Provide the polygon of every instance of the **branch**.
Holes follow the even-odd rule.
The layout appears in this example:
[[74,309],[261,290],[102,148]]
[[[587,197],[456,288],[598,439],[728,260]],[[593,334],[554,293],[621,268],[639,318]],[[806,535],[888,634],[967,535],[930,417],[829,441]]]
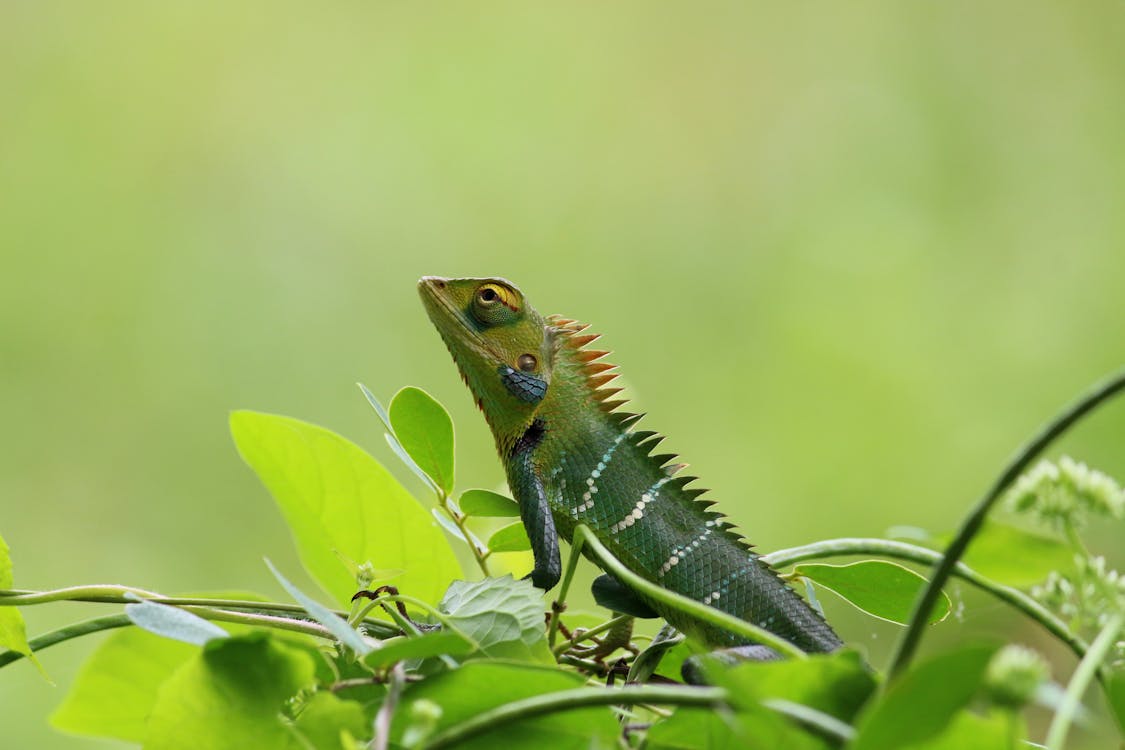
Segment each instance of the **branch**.
[[[781,550],[765,555],[761,559],[777,569],[807,560],[856,555],[872,554],[924,564],[934,564],[942,559],[941,553],[922,547],[892,540],[861,538],[844,538],[817,542],[799,547]],[[953,575],[993,595],[1039,623],[1053,635],[1068,645],[1079,659],[1085,656],[1089,646],[1081,637],[1071,632],[1065,623],[1031,597],[1017,589],[1003,585],[989,579],[959,561],[952,569]]]
[[893,656],[885,685],[891,684],[908,666],[913,657],[927,622],[929,614],[943,587],[975,535],[977,534],[992,506],[1008,487],[1028,466],[1036,457],[1071,426],[1106,400],[1125,388],[1125,371],[1121,371],[1095,386],[1043,427],[1037,435],[1015,454],[1004,470],[966,518],[937,565],[926,586],[917,599],[910,620]]

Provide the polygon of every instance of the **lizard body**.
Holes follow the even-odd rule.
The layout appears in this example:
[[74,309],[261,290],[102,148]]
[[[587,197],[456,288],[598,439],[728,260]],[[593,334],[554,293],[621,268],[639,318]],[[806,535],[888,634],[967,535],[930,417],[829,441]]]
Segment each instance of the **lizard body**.
[[[551,589],[561,574],[558,538],[570,541],[576,524],[585,524],[627,568],[649,581],[758,625],[810,652],[835,651],[842,643],[830,626],[756,555],[698,489],[687,487],[696,478],[681,475],[674,456],[651,453],[662,438],[654,432],[632,429],[641,416],[621,411],[608,384],[615,376],[599,351],[587,347],[597,337],[576,321],[538,314],[514,285],[502,279],[446,279],[425,276],[418,284],[426,308],[489,424],[531,542],[535,563],[530,578],[537,587]],[[716,648],[746,645],[750,642],[653,601],[639,599],[675,627]]]

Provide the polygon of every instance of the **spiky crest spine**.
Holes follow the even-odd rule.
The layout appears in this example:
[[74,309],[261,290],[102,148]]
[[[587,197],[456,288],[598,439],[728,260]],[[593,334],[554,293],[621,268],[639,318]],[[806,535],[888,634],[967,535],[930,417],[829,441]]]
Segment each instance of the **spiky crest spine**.
[[[617,411],[627,400],[608,400],[624,389],[617,387],[605,388],[606,384],[617,377],[619,373],[606,374],[618,366],[600,360],[612,353],[606,350],[587,349],[588,345],[600,338],[600,334],[585,333],[591,325],[557,315],[548,315],[546,321],[554,330],[558,345],[569,349],[580,364],[594,402],[607,414],[615,419],[620,428],[628,432],[633,443],[645,450],[650,461],[669,476],[675,475],[688,466],[684,463],[674,463],[677,454],[651,454],[652,449],[665,437],[654,431],[635,431],[631,429],[645,414]],[[723,514],[711,509],[715,501],[703,498],[706,489],[687,489],[686,485],[699,480],[694,475],[675,476],[668,484],[681,491],[686,499],[691,502],[706,520],[716,522],[715,531],[754,556],[753,547]]]

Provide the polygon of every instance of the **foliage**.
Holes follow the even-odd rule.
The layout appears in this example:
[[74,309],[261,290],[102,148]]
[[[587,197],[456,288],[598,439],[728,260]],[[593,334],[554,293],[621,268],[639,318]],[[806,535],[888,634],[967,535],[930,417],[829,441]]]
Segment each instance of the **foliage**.
[[[388,411],[363,388],[387,430],[387,442],[433,494],[433,507],[418,502],[371,456],[337,434],[295,419],[237,411],[230,420],[238,450],[273,496],[292,531],[305,571],[334,601],[326,606],[269,566],[295,605],[252,594],[173,597],[117,586],[80,587],[50,592],[12,591],[11,562],[0,540],[0,604],[24,606],[62,600],[123,603],[125,613],[86,622],[27,641],[18,609],[0,606],[0,667],[59,641],[117,627],[87,661],[51,722],[61,730],[143,744],[147,748],[259,748],[305,750],[468,747],[559,748],[851,748],[855,750],[972,748],[1010,750],[1027,734],[1021,711],[1034,702],[1055,709],[1047,744],[1060,748],[1090,682],[1103,684],[1111,710],[1121,719],[1125,681],[1118,667],[1125,607],[1121,576],[1087,551],[1077,532],[1091,512],[1120,518],[1120,489],[1112,479],[1070,460],[1041,465],[1023,476],[1008,494],[1011,512],[1041,521],[1046,530],[1032,531],[991,521],[976,528],[977,548],[950,571],[1013,604],[1072,647],[1082,660],[1065,692],[1053,684],[1041,655],[1020,646],[968,642],[929,658],[892,679],[880,677],[855,651],[742,664],[717,656],[696,656],[708,686],[679,684],[675,667],[698,648],[678,635],[663,636],[644,651],[627,618],[607,613],[599,623],[564,612],[579,545],[606,569],[620,564],[580,529],[557,604],[550,608],[529,581],[491,575],[492,554],[527,549],[527,534],[517,522],[479,539],[493,519],[518,516],[517,504],[499,493],[475,488],[455,495],[453,424],[441,405],[423,391],[408,387],[395,396]],[[897,541],[829,540],[778,554],[788,577],[830,590],[865,613],[914,628],[943,621],[952,607],[941,591],[931,611],[918,615],[925,577],[896,561],[866,558],[839,566],[802,561],[870,552],[912,563],[942,561],[937,552]],[[462,581],[450,537],[466,547],[481,574]],[[690,601],[709,619],[729,616]],[[1011,586],[1031,587],[1036,601]]]

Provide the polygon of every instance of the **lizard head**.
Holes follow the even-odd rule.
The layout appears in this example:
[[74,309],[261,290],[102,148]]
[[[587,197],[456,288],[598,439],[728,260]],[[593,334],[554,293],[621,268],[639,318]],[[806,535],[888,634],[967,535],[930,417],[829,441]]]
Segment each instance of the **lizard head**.
[[555,349],[553,331],[542,316],[531,307],[515,285],[501,278],[468,278],[452,279],[428,276],[418,282],[419,291],[428,314],[450,351],[463,377],[494,431],[516,437],[530,423],[550,384]]

